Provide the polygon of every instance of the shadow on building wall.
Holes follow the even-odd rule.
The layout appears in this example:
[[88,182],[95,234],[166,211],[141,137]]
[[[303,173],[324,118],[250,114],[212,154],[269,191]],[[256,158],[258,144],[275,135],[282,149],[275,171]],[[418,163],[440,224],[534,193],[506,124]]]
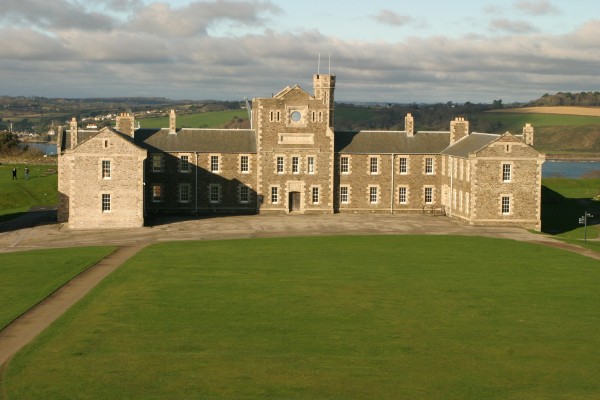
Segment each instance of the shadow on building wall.
[[[196,153],[190,153],[188,168],[181,171],[181,159],[177,156],[167,153],[162,153],[159,149],[148,148],[149,156],[145,162],[144,206],[147,226],[153,226],[177,221],[230,215],[249,214],[256,214],[258,209],[258,200],[255,188],[256,181],[255,174],[248,174],[240,178],[226,178],[219,173],[215,173],[196,165]],[[152,152],[162,155],[162,167],[160,171],[154,171]],[[203,153],[198,156],[205,159],[209,156]],[[230,162],[235,161],[229,158],[220,162]],[[229,157],[237,159],[237,155],[228,155]],[[227,171],[231,168],[220,168]]]

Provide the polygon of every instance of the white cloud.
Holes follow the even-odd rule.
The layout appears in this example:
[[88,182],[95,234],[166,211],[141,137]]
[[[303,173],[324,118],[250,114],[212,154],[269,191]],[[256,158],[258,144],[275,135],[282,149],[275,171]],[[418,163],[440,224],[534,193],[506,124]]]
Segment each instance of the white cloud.
[[521,0],[514,3],[514,7],[519,10],[529,14],[533,16],[541,16],[555,14],[559,14],[560,10],[557,8],[547,0]]
[[153,3],[137,11],[130,19],[129,28],[134,30],[176,37],[182,37],[200,35],[206,35],[208,27],[220,21],[231,21],[237,24],[248,25],[262,25],[266,22],[263,15],[271,13],[275,14],[280,12],[280,8],[269,2],[261,1],[219,0],[220,1],[205,2],[197,1],[180,8],[173,8],[167,3]]
[[113,25],[113,19],[106,15],[96,12],[87,10],[71,2],[64,0],[4,0],[0,12],[0,22],[3,21],[5,25],[32,26],[42,29],[53,30],[68,27],[86,30],[110,29]]
[[522,20],[511,20],[503,18],[501,19],[495,19],[490,22],[490,25],[492,29],[506,32],[519,34],[536,32],[537,30],[534,26],[527,22]]
[[393,26],[404,26],[415,21],[411,16],[403,15],[397,13],[389,9],[382,9],[377,15],[373,16],[374,19],[382,23]]
[[[394,42],[345,40],[313,30],[288,33],[265,29],[254,34],[212,37],[207,31],[216,21],[229,20],[241,24],[256,25],[265,24],[265,18],[280,10],[270,2],[242,2],[230,0],[194,2],[178,9],[162,2],[141,6],[137,0],[123,0],[120,4],[131,11],[129,19],[114,20],[109,29],[96,30],[76,24],[60,24],[65,18],[98,15],[92,26],[107,16],[96,11],[69,9],[48,19],[41,18],[43,13],[58,10],[37,0],[12,1],[11,15],[21,15],[20,23],[0,24],[0,34],[5,39],[0,44],[0,94],[58,96],[158,96],[201,99],[209,98],[228,99],[269,95],[287,85],[299,83],[310,91],[311,75],[316,72],[316,55],[331,53],[332,73],[339,75],[336,99],[345,100],[400,101],[488,101],[495,98],[530,100],[545,92],[597,90],[600,86],[597,66],[600,61],[600,20],[589,21],[574,31],[564,35],[532,34],[534,28],[524,22],[498,19],[491,25],[507,34],[500,38],[483,34],[454,38],[442,36],[400,38]],[[119,0],[96,0],[95,8]],[[44,11],[31,11],[32,5],[40,5]],[[66,5],[66,0],[55,0],[52,4]],[[10,13],[0,10],[0,19]]]

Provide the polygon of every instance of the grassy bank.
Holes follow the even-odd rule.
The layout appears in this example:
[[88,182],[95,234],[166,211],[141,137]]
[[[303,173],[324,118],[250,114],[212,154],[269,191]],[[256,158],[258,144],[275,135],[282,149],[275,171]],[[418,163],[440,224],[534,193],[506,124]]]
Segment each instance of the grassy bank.
[[224,398],[249,399],[384,399],[411,398],[444,399],[494,399],[591,398],[600,392],[600,340],[597,334],[600,271],[595,260],[544,246],[488,238],[443,236],[353,236],[172,243],[150,246],[130,260],[11,361],[4,373],[0,390],[10,399],[59,398],[98,399],[131,398],[141,399]]

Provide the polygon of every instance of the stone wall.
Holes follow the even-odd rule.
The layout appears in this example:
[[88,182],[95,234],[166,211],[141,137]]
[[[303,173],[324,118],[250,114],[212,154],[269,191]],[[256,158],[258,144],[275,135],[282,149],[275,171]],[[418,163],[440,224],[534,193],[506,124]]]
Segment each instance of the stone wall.
[[[99,134],[71,150],[67,150],[59,158],[59,172],[61,176],[59,184],[59,220],[64,222],[68,218],[69,227],[77,229],[143,227],[144,220],[143,199],[143,162],[146,157],[146,151],[139,148],[108,129],[104,129]],[[103,161],[110,161],[110,177],[103,176]],[[103,209],[103,195],[110,195],[110,209]]]
[[[220,153],[203,153],[188,152],[184,153],[151,153],[145,163],[146,177],[145,193],[147,210],[152,213],[162,212],[177,213],[209,213],[230,212],[251,213],[256,212],[257,197],[256,192],[256,154]],[[160,171],[154,171],[153,162],[154,155],[158,155],[162,158]],[[242,172],[240,168],[242,155],[248,157],[248,172]],[[217,157],[219,168],[215,171],[211,171],[211,157]],[[154,197],[153,189],[154,185],[160,185],[160,200]],[[188,168],[182,171],[182,156],[188,156]],[[247,198],[242,198],[242,186],[247,187]],[[179,192],[183,190],[189,191],[189,196],[184,196]],[[214,186],[218,196],[211,195]]]
[[[441,207],[440,187],[441,177],[440,155],[364,154],[337,154],[336,159],[336,175],[337,181],[336,202],[337,212],[386,212],[390,213],[439,212]],[[342,203],[340,197],[340,187],[348,187],[349,198],[347,203]],[[345,156],[349,161],[349,173],[341,173],[341,160]],[[432,199],[430,203],[425,203],[425,188],[431,188]],[[425,173],[425,159],[431,159],[432,165],[432,173]],[[376,174],[371,172],[371,159],[376,159],[378,167]],[[400,159],[406,159],[406,173],[400,173]],[[372,203],[371,188],[377,188],[377,201]],[[406,200],[401,202],[400,193],[400,187],[405,188]]]
[[[293,211],[304,213],[332,213],[334,207],[333,198],[334,136],[329,124],[330,111],[326,99],[332,99],[333,91],[328,82],[327,89],[332,91],[327,95],[323,93],[324,88],[319,88],[320,94],[325,99],[316,99],[298,87],[288,88],[273,98],[254,100],[253,110],[255,121],[254,125],[257,133],[257,159],[258,163],[257,174],[258,186],[257,190],[260,197],[259,213],[287,213]],[[282,160],[282,170],[278,170],[278,159]],[[274,189],[277,194],[276,203],[273,198]]]
[[[537,230],[541,230],[541,166],[545,158],[532,148],[508,133],[499,140],[478,153],[474,168],[472,223],[486,225],[515,225]],[[510,180],[504,182],[503,175],[503,168],[505,164],[510,165],[511,173]],[[509,206],[509,212],[503,212],[502,205],[503,197],[508,198]]]

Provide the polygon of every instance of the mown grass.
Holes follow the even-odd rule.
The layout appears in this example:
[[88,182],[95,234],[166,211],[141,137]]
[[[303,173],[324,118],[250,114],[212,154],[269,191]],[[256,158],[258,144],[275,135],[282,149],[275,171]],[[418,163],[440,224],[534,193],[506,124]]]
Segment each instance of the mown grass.
[[[176,120],[177,128],[215,128],[222,127],[233,119],[235,118],[248,120],[247,110],[239,110],[233,110],[213,112],[206,112],[202,113],[178,115]],[[142,128],[169,128],[169,117],[154,117],[156,118],[138,119]]]
[[596,310],[600,301],[598,261],[545,246],[487,238],[442,236],[349,236],[172,243],[149,246],[110,276],[33,343],[16,355],[4,371],[1,391],[10,399],[111,399],[118,398],[157,399],[207,398],[214,399],[422,399],[590,399],[600,393],[600,313]]
[[57,249],[9,253],[0,254],[0,316],[0,330],[6,326],[17,317],[53,292],[65,283],[113,251],[114,247],[89,247],[85,248]]
[[[591,199],[600,194],[600,179],[577,179],[555,178],[544,178],[542,182],[542,231],[568,239],[584,240],[584,226],[579,224],[579,219],[587,211],[595,217],[588,220],[587,233],[587,239],[594,239],[600,237],[600,202]],[[598,246],[591,246],[597,249]]]
[[[56,206],[58,200],[57,189],[57,182],[56,165],[29,165],[30,173],[30,177],[28,180],[24,179],[24,174],[25,164],[14,165],[12,164],[0,164],[0,221],[8,219],[27,211],[32,207],[37,206]],[[12,171],[13,167],[17,167],[17,180],[12,180]]]

